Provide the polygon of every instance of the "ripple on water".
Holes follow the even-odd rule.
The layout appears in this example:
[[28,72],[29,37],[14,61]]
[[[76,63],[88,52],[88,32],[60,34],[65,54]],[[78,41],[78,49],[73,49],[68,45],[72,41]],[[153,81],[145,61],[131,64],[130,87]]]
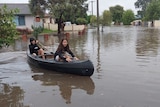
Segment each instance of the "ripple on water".
[[10,73],[8,72],[13,73],[22,72],[30,70],[27,62],[26,56],[26,52],[24,51],[21,51],[17,52],[10,52],[0,53],[0,67],[1,73]]

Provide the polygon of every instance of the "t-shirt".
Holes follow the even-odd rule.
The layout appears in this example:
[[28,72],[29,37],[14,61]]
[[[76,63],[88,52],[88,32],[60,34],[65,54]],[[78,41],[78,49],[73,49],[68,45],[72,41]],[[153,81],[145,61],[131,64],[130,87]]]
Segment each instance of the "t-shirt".
[[30,54],[36,53],[38,56],[38,50],[40,49],[38,45],[36,44],[30,44],[29,46]]

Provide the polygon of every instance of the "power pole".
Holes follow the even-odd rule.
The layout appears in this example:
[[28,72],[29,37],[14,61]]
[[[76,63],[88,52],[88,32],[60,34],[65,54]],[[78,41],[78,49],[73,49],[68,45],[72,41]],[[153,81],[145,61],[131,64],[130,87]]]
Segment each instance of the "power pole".
[[95,1],[89,1],[91,2],[92,10],[92,17],[93,15],[93,2]]
[[99,0],[97,0],[97,30],[99,33]]

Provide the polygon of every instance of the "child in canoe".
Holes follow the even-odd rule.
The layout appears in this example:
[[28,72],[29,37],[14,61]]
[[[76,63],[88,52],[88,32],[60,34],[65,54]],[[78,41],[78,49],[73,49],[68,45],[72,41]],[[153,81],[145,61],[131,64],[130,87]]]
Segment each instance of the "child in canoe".
[[31,54],[35,56],[39,55],[42,56],[43,59],[45,59],[44,52],[44,50],[37,45],[37,43],[38,41],[33,38],[30,38],[30,43],[29,47],[30,53]]
[[65,38],[63,38],[60,43],[55,53],[54,58],[54,59],[62,61],[71,62],[73,60],[78,60],[77,56],[76,58],[75,56],[72,51],[71,51],[69,47],[68,40]]

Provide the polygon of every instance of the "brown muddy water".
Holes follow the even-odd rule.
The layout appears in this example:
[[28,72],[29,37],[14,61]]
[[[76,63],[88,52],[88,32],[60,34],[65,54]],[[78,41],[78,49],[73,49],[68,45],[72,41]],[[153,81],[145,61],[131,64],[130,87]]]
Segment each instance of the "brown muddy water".
[[[93,62],[95,70],[94,74],[90,77],[86,77],[68,74],[62,74],[55,72],[45,70],[32,66],[27,63],[26,50],[28,46],[28,40],[17,40],[14,45],[6,49],[0,50],[0,107],[159,107],[160,105],[160,29],[156,28],[140,27],[126,26],[128,27],[120,26],[122,27],[113,26],[111,27],[106,27],[103,33],[101,32],[98,34],[95,29],[89,29],[86,34],[80,36],[76,34],[68,36],[71,49],[80,59],[89,59]],[[48,50],[54,52],[57,47],[60,38],[53,36],[46,37],[40,36],[39,41],[45,45]]]

